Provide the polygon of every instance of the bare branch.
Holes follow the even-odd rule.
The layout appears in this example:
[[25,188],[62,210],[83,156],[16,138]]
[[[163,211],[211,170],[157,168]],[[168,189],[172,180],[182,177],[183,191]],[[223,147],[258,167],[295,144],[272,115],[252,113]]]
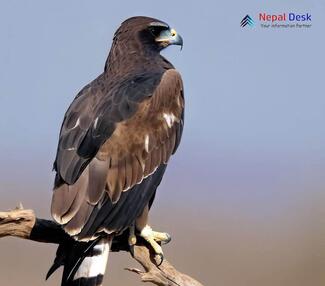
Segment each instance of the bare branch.
[[18,208],[8,212],[0,212],[0,238],[7,236],[13,236],[28,239],[33,228],[35,224],[35,216],[33,210],[26,210]]
[[[18,208],[7,212],[0,212],[0,237],[10,236],[37,241],[39,242],[59,244],[65,241],[72,240],[70,236],[66,234],[60,226],[52,221],[36,218],[33,210],[24,210],[21,204]],[[159,267],[157,266],[153,255],[144,241],[140,239],[138,244],[134,247],[134,259],[141,264],[145,271],[133,268],[126,268],[126,270],[139,274],[143,282],[149,282],[161,286],[203,286],[202,284],[185,274],[179,272],[165,259]],[[127,235],[121,235],[115,237],[112,244],[112,251],[129,251],[127,239]]]
[[162,286],[204,286],[194,279],[185,274],[178,272],[165,258],[162,264],[158,267],[155,261],[154,254],[148,249],[146,245],[136,245],[134,251],[134,259],[138,261],[143,267],[146,271],[141,271],[137,269],[126,269],[140,275],[143,282],[151,282],[157,285]]

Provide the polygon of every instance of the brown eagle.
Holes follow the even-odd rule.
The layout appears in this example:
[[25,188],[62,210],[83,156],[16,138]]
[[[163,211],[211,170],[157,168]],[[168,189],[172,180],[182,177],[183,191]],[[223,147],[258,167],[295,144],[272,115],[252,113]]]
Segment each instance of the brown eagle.
[[123,22],[114,35],[112,46],[103,73],[79,92],[66,112],[61,129],[54,167],[56,174],[53,193],[51,212],[55,221],[63,226],[64,230],[76,240],[67,247],[63,244],[59,246],[54,264],[49,271],[48,276],[59,266],[64,265],[62,285],[101,285],[111,242],[114,236],[128,230],[130,247],[136,243],[136,234],[144,238],[153,248],[156,253],[163,259],[163,253],[159,242],[167,242],[171,239],[168,234],[153,231],[148,224],[148,212],[154,199],[156,190],[161,181],[170,157],[176,151],[181,139],[184,115],[184,100],[182,79],[171,63],[160,55],[160,51],[170,45],[183,45],[182,38],[164,22],[153,18],[141,17],[131,17]]

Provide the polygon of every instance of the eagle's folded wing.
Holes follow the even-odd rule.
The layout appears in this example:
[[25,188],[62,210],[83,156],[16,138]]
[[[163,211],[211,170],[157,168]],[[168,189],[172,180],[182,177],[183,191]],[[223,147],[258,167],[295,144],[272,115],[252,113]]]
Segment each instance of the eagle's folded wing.
[[[118,231],[126,227],[129,222],[135,219],[150,197],[144,190],[146,184],[140,184],[145,180],[156,180],[155,186],[160,183],[163,172],[160,166],[166,164],[172,153],[176,150],[182,134],[184,110],[183,85],[179,73],[173,69],[169,69],[162,74],[157,73],[148,75],[143,74],[122,83],[108,98],[101,94],[101,89],[90,85],[84,93],[77,97],[67,112],[62,128],[55,167],[59,177],[54,191],[52,203],[52,214],[57,222],[65,225],[65,230],[72,235],[94,235],[96,231],[104,230],[109,232]],[[131,206],[130,196],[137,201],[139,208]],[[157,169],[161,174],[160,178],[150,178]],[[115,219],[122,215],[129,216],[128,220]],[[100,211],[105,207],[105,213]],[[83,230],[87,224],[87,231]]]

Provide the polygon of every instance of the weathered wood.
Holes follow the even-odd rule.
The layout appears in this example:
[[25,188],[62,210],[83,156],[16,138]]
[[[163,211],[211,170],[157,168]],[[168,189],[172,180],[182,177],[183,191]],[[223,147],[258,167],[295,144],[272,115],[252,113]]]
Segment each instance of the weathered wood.
[[178,271],[165,259],[159,267],[156,265],[154,256],[145,245],[136,245],[134,252],[134,259],[138,261],[143,267],[145,271],[140,270],[135,268],[127,268],[125,269],[136,273],[140,275],[143,282],[151,282],[157,285],[162,286],[172,286],[176,285],[189,286],[202,286],[202,284],[197,281],[189,276]]
[[[36,217],[33,210],[23,209],[21,205],[19,208],[6,212],[0,212],[0,237],[11,236],[46,243],[51,243],[58,244],[66,241],[73,240],[70,236],[66,234],[60,226],[53,221],[37,218]],[[165,258],[161,265],[157,266],[153,254],[147,244],[141,239],[139,239],[137,244],[134,248],[134,253],[133,258],[142,265],[144,271],[133,268],[125,268],[140,275],[143,282],[150,282],[157,285],[162,286],[203,286],[202,284],[185,274],[178,272]],[[119,236],[114,237],[112,244],[111,250],[115,252],[120,251],[129,251],[129,248],[127,238],[127,233]]]
[[36,219],[33,210],[25,210],[20,207],[8,212],[0,212],[0,238],[6,236],[13,236],[28,239],[33,228],[35,224]]

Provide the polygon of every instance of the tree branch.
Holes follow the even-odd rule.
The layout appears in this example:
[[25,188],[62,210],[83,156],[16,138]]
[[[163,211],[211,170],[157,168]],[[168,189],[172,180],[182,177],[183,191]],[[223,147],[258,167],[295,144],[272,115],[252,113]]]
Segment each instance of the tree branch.
[[[60,226],[52,221],[43,219],[36,218],[33,210],[26,210],[21,206],[8,212],[0,212],[0,237],[11,236],[46,243],[51,243],[58,244],[66,241],[73,240],[70,236],[66,234]],[[185,274],[178,272],[165,258],[162,264],[158,267],[155,261],[154,256],[147,244],[143,240],[139,239],[139,241],[134,248],[134,254],[133,258],[142,265],[144,271],[133,268],[126,268],[126,270],[139,274],[143,282],[150,282],[157,285],[162,286],[203,286],[202,284]],[[114,237],[112,244],[111,251],[129,251],[127,236],[127,234],[122,234],[122,235]]]

